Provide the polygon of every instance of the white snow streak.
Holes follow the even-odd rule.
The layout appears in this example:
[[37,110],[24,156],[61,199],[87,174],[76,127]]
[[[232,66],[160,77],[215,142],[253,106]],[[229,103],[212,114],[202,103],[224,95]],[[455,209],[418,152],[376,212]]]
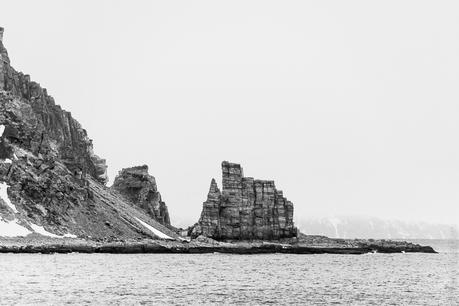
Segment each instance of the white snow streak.
[[135,217],[136,220],[145,227],[152,232],[157,236],[160,238],[172,240],[176,240],[171,237],[158,230],[144,222],[139,219]]
[[66,238],[77,238],[77,236],[76,235],[67,233],[68,234],[64,234],[63,237]]
[[335,234],[336,238],[340,238],[340,236],[338,230],[338,225],[340,222],[341,221],[337,218],[333,218],[335,217],[331,218],[330,217],[329,221],[334,228],[335,232]]
[[9,187],[5,182],[1,182],[3,183],[0,183],[0,196],[5,203],[12,209],[14,213],[16,213],[18,212],[14,204],[12,204],[9,198],[7,192],[7,188]]
[[0,138],[3,134],[5,129],[5,126],[4,125],[0,125]]
[[32,226],[33,231],[44,236],[46,236],[54,238],[62,238],[61,236],[53,234],[45,230],[44,227],[30,223],[31,228]]
[[31,223],[30,224],[30,225],[34,231],[35,232],[44,236],[46,236],[54,238],[77,238],[77,236],[72,234],[65,234],[62,236],[51,233],[45,230],[44,227]]
[[9,221],[0,220],[0,236],[9,237],[27,236],[27,235],[31,233],[28,229],[22,226],[17,223],[17,220]]

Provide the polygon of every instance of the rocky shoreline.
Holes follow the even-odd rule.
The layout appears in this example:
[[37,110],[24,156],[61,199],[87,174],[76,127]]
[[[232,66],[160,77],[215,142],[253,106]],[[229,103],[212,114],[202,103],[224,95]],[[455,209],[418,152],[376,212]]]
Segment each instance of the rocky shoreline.
[[383,240],[333,239],[322,236],[303,235],[294,224],[294,206],[275,185],[274,181],[245,176],[240,164],[222,161],[222,191],[218,187],[216,180],[212,179],[208,194],[198,221],[187,229],[177,229],[171,223],[168,209],[157,187],[155,177],[149,174],[147,165],[130,167],[121,170],[110,188],[106,185],[108,181],[106,160],[94,154],[93,144],[86,131],[70,112],[63,110],[40,84],[31,80],[30,76],[16,70],[11,66],[10,57],[3,43],[3,27],[0,28],[0,253],[27,253],[210,253],[253,254],[276,253],[307,254],[346,254],[419,252],[436,253],[431,247],[409,243]]
[[18,238],[0,238],[0,253],[40,253],[44,254],[61,253],[99,253],[122,254],[135,254],[148,253],[153,254],[166,253],[189,254],[221,253],[232,254],[270,254],[274,253],[291,254],[351,254],[356,255],[370,253],[438,253],[431,247],[408,242],[381,240],[365,240],[333,239],[321,236],[306,236],[295,241],[289,241],[267,242],[263,241],[229,242],[219,242],[202,236],[190,241],[178,241],[146,239],[137,240],[101,241],[67,238],[61,239],[36,236],[32,237]]

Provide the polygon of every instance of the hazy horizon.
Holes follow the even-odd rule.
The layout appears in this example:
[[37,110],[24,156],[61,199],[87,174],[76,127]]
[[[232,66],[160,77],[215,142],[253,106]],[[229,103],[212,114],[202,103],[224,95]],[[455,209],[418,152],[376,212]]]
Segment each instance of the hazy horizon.
[[172,2],[138,1],[89,1],[67,2],[55,1],[5,1],[1,3],[0,26],[5,28],[4,40],[13,68],[31,75],[32,79],[48,89],[48,93],[80,122],[93,140],[95,153],[106,159],[111,182],[121,168],[147,164],[168,207],[173,225],[184,226],[197,222],[212,178],[216,178],[221,189],[221,160],[241,163],[246,176],[274,180],[286,197],[295,204],[295,220],[314,216],[361,215],[408,221],[425,221],[434,223],[459,224],[459,23],[459,3],[455,1],[389,1],[378,3],[364,1],[322,2],[233,1],[229,3],[209,1],[181,2],[178,7]]

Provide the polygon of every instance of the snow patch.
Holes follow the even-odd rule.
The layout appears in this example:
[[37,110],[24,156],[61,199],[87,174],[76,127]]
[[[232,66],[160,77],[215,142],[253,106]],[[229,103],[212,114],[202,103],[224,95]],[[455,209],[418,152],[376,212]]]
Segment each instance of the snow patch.
[[338,230],[338,226],[341,222],[338,218],[332,217],[334,218],[330,218],[329,221],[334,228],[335,232],[335,236],[336,238],[340,238],[339,232]]
[[3,134],[5,129],[5,126],[4,125],[0,125],[0,138]]
[[135,217],[136,220],[142,225],[152,232],[157,236],[160,238],[172,240],[176,240],[171,237],[158,230],[144,222],[139,219]]
[[26,236],[31,233],[28,229],[22,226],[17,223],[17,220],[9,221],[0,220],[0,236],[9,237],[15,237],[22,236],[20,237]]
[[62,238],[62,236],[56,235],[49,232],[44,229],[44,227],[31,223],[30,224],[30,225],[34,232],[35,232],[44,236],[46,236],[54,238]]
[[77,236],[72,234],[65,234],[62,236],[51,233],[45,230],[44,227],[31,223],[30,224],[31,228],[32,226],[33,231],[44,236],[47,236],[53,238],[77,238]]
[[2,159],[1,162],[6,163],[12,163],[12,160],[8,158],[4,159]]
[[0,196],[5,203],[12,209],[14,213],[16,213],[18,212],[14,204],[12,204],[9,198],[7,192],[7,188],[9,187],[5,182],[1,182],[3,183],[0,183]]
[[62,236],[65,238],[77,238],[77,236],[73,234],[67,234],[69,233],[65,234]]

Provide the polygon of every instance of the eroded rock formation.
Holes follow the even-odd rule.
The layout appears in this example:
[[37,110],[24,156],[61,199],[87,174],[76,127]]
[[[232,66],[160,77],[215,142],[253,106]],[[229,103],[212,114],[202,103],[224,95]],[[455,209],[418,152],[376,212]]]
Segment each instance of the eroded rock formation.
[[148,174],[148,166],[146,165],[127,168],[121,170],[116,178],[112,187],[113,188],[120,193],[128,200],[146,212],[150,216],[159,222],[165,225],[170,225],[170,220],[168,210],[166,204],[162,201],[160,192],[158,192],[156,182],[154,177]]
[[203,204],[203,210],[199,221],[193,228],[191,234],[193,238],[202,235],[219,240],[250,240],[254,239],[271,240],[294,237],[298,234],[293,222],[293,203],[284,198],[282,191],[276,189],[273,181],[265,180],[257,180],[250,177],[244,177],[240,164],[230,163],[225,160],[222,164],[223,186],[221,193],[214,179],[212,179],[207,199]]

